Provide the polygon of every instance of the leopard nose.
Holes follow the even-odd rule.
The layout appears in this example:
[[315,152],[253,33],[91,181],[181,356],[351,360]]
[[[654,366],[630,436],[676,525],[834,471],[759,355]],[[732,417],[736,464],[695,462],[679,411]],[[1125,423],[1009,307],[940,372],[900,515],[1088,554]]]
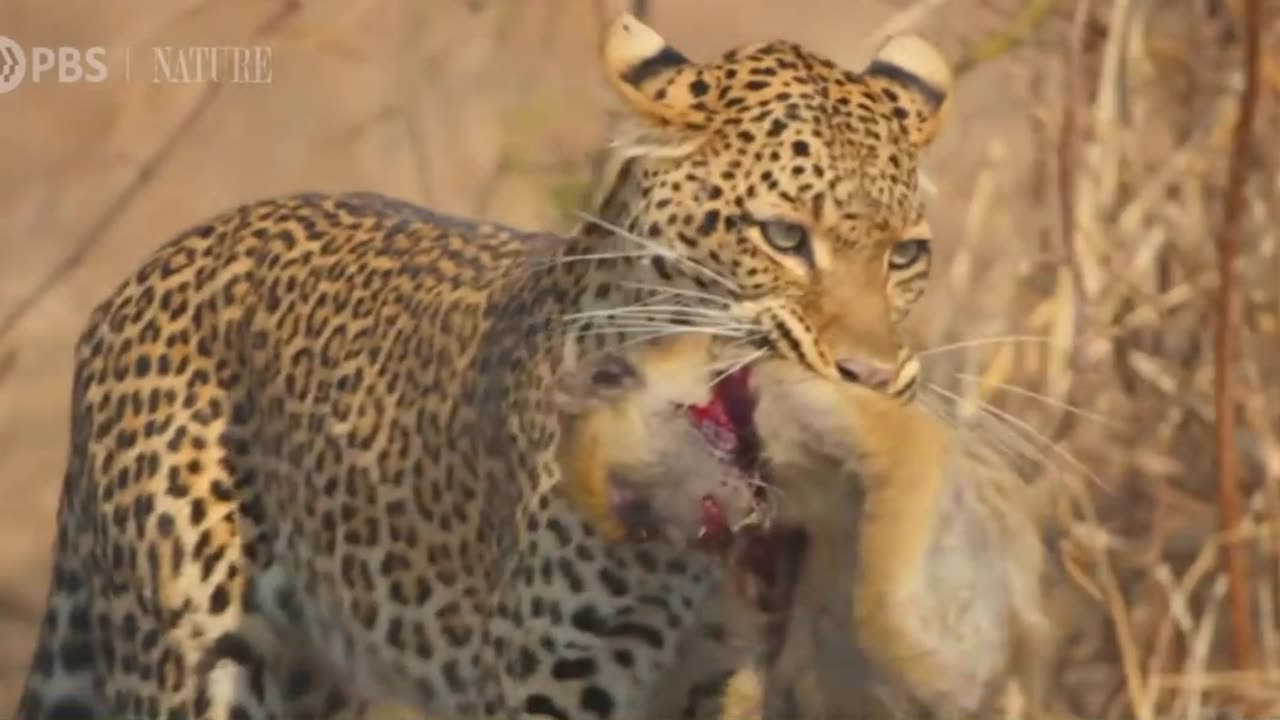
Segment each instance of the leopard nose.
[[876,390],[886,390],[891,384],[895,376],[895,368],[890,365],[857,357],[845,357],[837,360],[836,365],[841,378],[848,382],[857,383]]

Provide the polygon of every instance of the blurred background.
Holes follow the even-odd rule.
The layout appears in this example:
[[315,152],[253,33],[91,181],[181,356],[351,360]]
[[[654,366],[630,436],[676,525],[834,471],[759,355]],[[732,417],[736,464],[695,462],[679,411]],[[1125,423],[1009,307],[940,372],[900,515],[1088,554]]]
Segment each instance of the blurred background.
[[[1270,20],[1251,20],[1248,0],[651,0],[631,7],[689,56],[707,58],[740,43],[779,37],[796,40],[854,69],[866,61],[878,38],[901,28],[924,33],[951,57],[959,71],[953,118],[925,162],[939,255],[931,289],[910,322],[937,397],[957,399],[957,420],[983,423],[1028,473],[1064,487],[1054,548],[1066,568],[1055,623],[1067,632],[1054,682],[1061,709],[1080,718],[1275,717],[1280,711],[1280,277],[1280,7],[1268,0]],[[599,26],[622,3],[585,0],[125,0],[120,2],[0,0],[0,89],[17,47],[26,54],[25,78],[0,97],[0,535],[0,710],[15,703],[46,591],[55,510],[67,445],[72,346],[90,310],[157,245],[186,226],[242,201],[299,190],[377,190],[447,211],[538,229],[568,229],[583,201],[616,109],[595,62]],[[1222,305],[1220,271],[1229,266],[1235,280]]]

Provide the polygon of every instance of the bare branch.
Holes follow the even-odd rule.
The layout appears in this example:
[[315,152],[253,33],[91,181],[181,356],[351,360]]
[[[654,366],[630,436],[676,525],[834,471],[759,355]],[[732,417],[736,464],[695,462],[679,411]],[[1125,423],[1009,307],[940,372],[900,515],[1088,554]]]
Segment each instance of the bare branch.
[[1027,0],[1009,25],[978,43],[967,51],[955,64],[955,74],[959,76],[972,70],[979,65],[1004,55],[1027,41],[1050,15],[1059,0]]
[[[1223,531],[1229,533],[1239,527],[1244,517],[1245,503],[1240,483],[1236,442],[1236,412],[1235,385],[1233,373],[1241,323],[1241,307],[1237,291],[1236,268],[1241,230],[1245,215],[1245,188],[1254,120],[1260,86],[1262,7],[1261,0],[1246,0],[1243,27],[1245,35],[1244,64],[1244,89],[1240,97],[1229,160],[1223,223],[1218,240],[1219,268],[1218,313],[1215,343],[1215,413],[1218,497]],[[1253,665],[1254,637],[1250,597],[1252,586],[1245,548],[1236,543],[1224,544],[1229,596],[1232,658],[1236,669],[1245,669]]]

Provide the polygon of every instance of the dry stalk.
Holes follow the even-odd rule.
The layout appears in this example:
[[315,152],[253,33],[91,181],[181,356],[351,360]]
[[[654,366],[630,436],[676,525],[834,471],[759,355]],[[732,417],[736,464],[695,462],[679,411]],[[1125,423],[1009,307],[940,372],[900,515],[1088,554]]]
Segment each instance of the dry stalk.
[[0,385],[2,385],[16,366],[18,354],[16,349],[9,349],[0,352]]
[[[1250,387],[1243,400],[1244,418],[1252,433],[1259,441],[1259,461],[1264,473],[1261,490],[1265,514],[1274,520],[1280,518],[1280,440],[1269,433],[1270,427],[1265,391],[1267,386],[1259,366],[1257,348],[1244,356],[1244,371]],[[1270,671],[1280,673],[1280,531],[1273,528],[1269,535],[1270,546],[1263,548],[1261,555],[1270,560],[1271,589],[1259,582],[1257,591],[1263,653],[1263,666]]]
[[1204,703],[1205,679],[1208,674],[1208,666],[1217,617],[1217,609],[1227,591],[1227,583],[1224,577],[1217,575],[1212,586],[1209,600],[1206,604],[1194,635],[1191,650],[1183,676],[1187,681],[1171,715],[1176,717],[1179,707],[1186,707],[1186,720],[1198,720],[1203,717],[1202,711]]
[[[1275,33],[1238,0],[1216,5],[1161,3],[1157,0],[1110,0],[1104,8],[1080,1],[1065,41],[1065,80],[1051,106],[1058,117],[1040,155],[1056,159],[1056,199],[1028,204],[1052,219],[1059,242],[1052,265],[1037,259],[1010,297],[1035,311],[999,327],[1011,337],[1030,332],[1051,334],[1050,348],[1036,347],[988,362],[984,372],[959,374],[963,380],[1000,391],[1001,405],[1040,395],[1033,426],[1059,428],[1051,434],[1115,485],[1116,496],[1093,492],[1099,516],[1075,520],[1075,529],[1108,539],[1080,556],[1059,548],[1065,571],[1104,614],[1088,622],[1111,632],[1103,644],[1074,643],[1071,662],[1082,671],[1060,681],[1058,696],[1086,718],[1216,717],[1229,710],[1253,717],[1280,697],[1239,674],[1223,679],[1227,668],[1252,667],[1254,681],[1280,664],[1280,540],[1275,529],[1280,504],[1280,389],[1271,381],[1280,365],[1280,301],[1268,271],[1280,265],[1280,243],[1275,234],[1279,180],[1270,148],[1253,148],[1252,169],[1266,169],[1248,197],[1236,146],[1245,99],[1231,89],[1246,34]],[[1215,386],[1215,330],[1245,333],[1229,347],[1225,365],[1239,378],[1224,400]],[[1215,445],[1243,453],[1231,474],[1242,476],[1215,489]],[[1252,516],[1221,496],[1250,475],[1262,480],[1253,495]],[[965,236],[982,236],[1025,219],[1006,220],[996,202]],[[1229,258],[1207,241],[1221,231],[1252,239]],[[1240,638],[1266,647],[1264,666],[1239,664]],[[1234,305],[1223,323],[1212,316],[1229,274]],[[971,272],[952,276],[955,293],[973,292],[986,283]],[[1245,418],[1225,434],[1214,424],[1244,406]],[[1275,125],[1269,103],[1258,102],[1256,127]],[[1252,552],[1262,558],[1252,574],[1240,561]],[[1233,34],[1227,30],[1228,6],[1237,11]],[[1121,427],[1109,428],[1096,417],[1114,417]],[[1001,187],[1018,188],[1019,179],[1000,178]]]
[[1014,18],[1010,25],[978,43],[958,59],[954,65],[955,72],[958,76],[971,70],[975,67],[1007,53],[1028,40],[1042,23],[1050,16],[1052,11],[1058,5],[1058,0],[1027,0]]
[[[1244,89],[1241,95],[1229,161],[1223,224],[1218,240],[1219,264],[1218,319],[1215,347],[1215,407],[1218,492],[1223,529],[1231,530],[1240,524],[1245,509],[1240,484],[1236,443],[1236,413],[1234,369],[1241,315],[1236,286],[1236,265],[1245,210],[1245,189],[1253,123],[1257,103],[1260,77],[1262,0],[1245,0],[1244,25],[1245,40],[1244,63]],[[1244,548],[1232,543],[1225,548],[1231,621],[1231,646],[1233,663],[1238,670],[1252,666],[1254,637],[1250,597],[1250,573]]]
[[[1062,295],[1058,304],[1061,330],[1057,333],[1069,335],[1069,346],[1051,355],[1057,362],[1050,362],[1048,372],[1061,378],[1069,378],[1079,375],[1080,333],[1084,318],[1084,278],[1077,251],[1077,185],[1079,137],[1078,107],[1081,101],[1081,59],[1085,26],[1092,9],[1092,0],[1078,0],[1072,22],[1065,61],[1063,94],[1058,144],[1056,150],[1058,174],[1059,235],[1067,272],[1059,272],[1057,288]],[[1073,401],[1070,379],[1063,382],[1049,384],[1050,394],[1060,394],[1065,403]],[[1071,414],[1063,414],[1049,437],[1061,438],[1073,420]]]
[[[1130,706],[1138,709],[1145,706],[1143,699],[1149,691],[1144,677],[1141,672],[1141,661],[1139,656],[1138,643],[1132,627],[1131,608],[1108,559],[1103,555],[1100,563],[1102,583],[1121,656],[1121,667]],[[1139,717],[1139,720],[1155,720],[1154,716]]]

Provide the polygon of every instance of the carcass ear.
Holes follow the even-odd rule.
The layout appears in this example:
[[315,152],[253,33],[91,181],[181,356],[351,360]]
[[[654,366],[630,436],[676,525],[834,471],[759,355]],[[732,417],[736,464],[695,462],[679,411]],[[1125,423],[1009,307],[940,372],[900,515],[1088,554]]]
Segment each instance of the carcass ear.
[[630,14],[622,14],[610,24],[606,31],[602,51],[603,64],[610,82],[634,112],[649,120],[690,130],[701,130],[709,124],[711,109],[708,102],[717,86],[717,74],[714,69],[693,62],[666,42],[659,34]]
[[913,146],[921,149],[930,144],[945,121],[953,85],[953,75],[950,66],[941,53],[934,45],[913,33],[893,36],[883,45],[861,75],[892,87],[895,93],[885,95],[894,103],[893,114],[903,122]]

